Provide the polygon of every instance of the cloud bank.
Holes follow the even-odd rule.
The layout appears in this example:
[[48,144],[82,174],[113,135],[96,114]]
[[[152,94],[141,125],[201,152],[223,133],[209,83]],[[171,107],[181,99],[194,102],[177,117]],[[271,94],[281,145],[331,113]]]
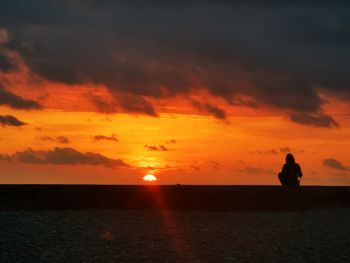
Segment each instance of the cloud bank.
[[[302,1],[278,3],[274,0],[263,3],[252,1],[169,1],[134,2],[93,0],[87,1],[50,1],[38,0],[35,5],[19,0],[2,3],[0,12],[2,32],[2,49],[14,51],[18,53],[33,72],[48,80],[62,82],[67,84],[90,83],[104,84],[115,99],[115,105],[106,105],[97,100],[96,103],[106,111],[115,111],[119,109],[132,113],[159,116],[150,99],[170,98],[176,95],[187,96],[197,90],[204,89],[213,96],[222,98],[233,107],[239,104],[249,107],[265,106],[274,108],[288,115],[292,122],[319,127],[338,127],[338,122],[323,110],[327,102],[319,93],[325,92],[342,100],[350,101],[350,94],[348,72],[350,57],[349,49],[350,5],[342,1],[329,3],[317,0],[311,9],[309,3]],[[226,114],[218,105],[194,103],[194,107],[210,114],[219,119],[225,119]],[[0,68],[10,70],[10,65],[5,58],[0,56]]]

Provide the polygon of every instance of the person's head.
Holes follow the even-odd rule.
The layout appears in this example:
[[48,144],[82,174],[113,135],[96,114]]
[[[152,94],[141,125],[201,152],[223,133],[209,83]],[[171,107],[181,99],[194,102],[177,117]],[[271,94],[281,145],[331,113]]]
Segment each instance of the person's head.
[[294,164],[295,163],[295,159],[293,155],[290,153],[287,154],[285,160],[286,158],[286,163],[289,164]]

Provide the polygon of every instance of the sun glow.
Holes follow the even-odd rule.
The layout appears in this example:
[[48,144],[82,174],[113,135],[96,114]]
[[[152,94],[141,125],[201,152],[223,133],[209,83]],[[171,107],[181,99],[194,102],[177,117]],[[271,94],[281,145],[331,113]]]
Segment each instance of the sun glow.
[[157,178],[155,176],[151,174],[148,174],[144,176],[143,179],[144,181],[148,182],[152,182],[157,181]]

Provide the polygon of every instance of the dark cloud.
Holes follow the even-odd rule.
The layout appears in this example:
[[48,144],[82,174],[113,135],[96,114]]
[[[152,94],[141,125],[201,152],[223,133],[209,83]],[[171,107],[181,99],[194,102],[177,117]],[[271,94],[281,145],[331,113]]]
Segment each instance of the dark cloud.
[[117,107],[115,103],[110,101],[107,101],[100,96],[89,94],[88,96],[90,100],[96,107],[99,112],[104,113],[110,114],[111,113],[116,113],[117,111]]
[[0,52],[0,73],[1,71],[4,72],[8,72],[14,70],[16,67],[15,66],[10,59],[1,53],[1,49]]
[[15,126],[17,127],[25,125],[26,123],[19,120],[15,117],[10,115],[0,115],[0,124],[3,126]]
[[226,117],[226,113],[224,110],[217,106],[215,106],[209,103],[202,103],[198,101],[194,100],[192,100],[192,105],[193,103],[194,107],[201,111],[208,113],[218,119],[224,120],[227,116]]
[[165,142],[165,143],[170,144],[175,144],[178,142],[174,139],[170,139],[170,140]]
[[9,57],[7,51],[6,53],[6,49],[2,48],[3,45],[8,43],[10,41],[10,37],[8,31],[5,29],[0,27],[0,72],[9,72],[14,70],[17,68],[13,60]]
[[143,96],[133,94],[129,94],[123,93],[125,94],[118,94],[117,96],[117,100],[119,105],[122,109],[124,111],[139,114],[137,113],[149,115],[154,117],[158,117],[158,114],[156,113],[154,108],[150,102]]
[[32,100],[24,99],[13,93],[9,91],[5,90],[5,88],[0,84],[0,105],[4,105],[9,106],[15,109],[22,109],[26,110],[35,109],[40,109],[41,107],[39,103]]
[[46,141],[57,142],[61,144],[69,144],[70,142],[70,141],[67,137],[61,136],[59,136],[55,138],[48,136],[44,136],[40,137],[36,137],[36,139],[38,139],[42,141]]
[[167,149],[164,145],[157,145],[159,146],[153,145],[147,145],[147,144],[144,146],[147,150],[152,151],[168,151],[168,147]]
[[255,98],[250,97],[246,97],[237,95],[232,98],[227,99],[230,104],[230,105],[235,106],[242,106],[254,108],[257,108],[259,105]]
[[320,113],[293,113],[290,115],[290,119],[295,122],[302,125],[309,125],[317,127],[339,127],[339,124],[330,116],[326,114]]
[[143,114],[148,115],[154,117],[159,117],[155,110],[153,106],[145,96],[137,95],[129,93],[115,92],[111,94],[111,98],[107,99],[102,97],[89,94],[90,101],[94,104],[99,112],[105,113],[109,113],[124,112],[136,114]]
[[323,165],[327,166],[334,169],[344,171],[350,171],[350,167],[344,166],[341,162],[337,160],[332,158],[327,158],[329,159],[324,159],[323,161]]
[[95,141],[101,141],[105,140],[106,141],[110,141],[119,142],[119,141],[116,136],[115,134],[110,135],[112,136],[99,135],[95,135],[94,138]]
[[19,151],[11,155],[7,155],[3,154],[0,155],[0,160],[15,161],[26,163],[37,164],[44,164],[67,165],[87,164],[90,165],[103,165],[110,168],[114,168],[120,166],[127,166],[123,160],[117,159],[112,159],[97,153],[89,152],[84,153],[68,147],[64,148],[55,147],[53,150],[43,151],[37,151],[30,149],[23,151]]
[[[127,112],[158,116],[149,99],[189,94],[197,88],[205,88],[209,93],[223,98],[232,105],[242,105],[253,107],[265,105],[289,112],[291,120],[300,124],[321,127],[337,126],[336,121],[322,110],[326,102],[320,95],[321,88],[339,98],[350,100],[350,81],[348,77],[350,34],[349,4],[343,1],[328,3],[316,1],[311,9],[309,1],[269,1],[262,3],[255,1],[168,1],[133,2],[92,0],[88,1],[50,1],[38,0],[35,5],[19,0],[2,3],[0,14],[3,27],[13,36],[5,48],[17,51],[31,70],[48,79],[69,84],[82,83],[96,83],[106,85],[112,94],[129,94],[117,101],[118,107]],[[209,104],[201,104],[200,108],[220,119],[226,118],[225,112],[219,107]],[[103,112],[115,112],[114,106],[96,99],[96,103]]]

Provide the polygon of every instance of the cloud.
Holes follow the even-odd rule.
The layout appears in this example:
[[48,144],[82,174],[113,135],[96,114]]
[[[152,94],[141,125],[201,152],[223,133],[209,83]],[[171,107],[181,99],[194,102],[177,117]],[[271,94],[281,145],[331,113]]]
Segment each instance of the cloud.
[[104,140],[109,141],[119,142],[119,140],[117,139],[115,134],[110,135],[112,136],[99,135],[95,135],[94,138],[95,141],[100,141]]
[[0,115],[0,124],[3,126],[13,126],[17,127],[21,126],[26,125],[26,123],[19,120],[15,117],[10,115]]
[[159,146],[153,145],[147,145],[147,144],[144,146],[147,150],[152,151],[168,151],[168,147],[167,149],[164,145],[157,145]]
[[114,168],[120,166],[128,166],[125,162],[119,159],[112,159],[102,155],[98,153],[88,152],[83,153],[76,150],[72,148],[67,147],[63,148],[56,147],[52,150],[42,151],[36,151],[29,148],[29,149],[23,151],[19,151],[11,155],[0,154],[0,160],[15,161],[26,163],[35,164],[44,164],[67,165],[79,165],[77,164],[86,165],[103,165],[110,168]]
[[53,138],[49,136],[43,136],[41,137],[36,137],[36,139],[38,139],[42,141],[54,141],[54,138]]
[[56,136],[56,139],[59,143],[64,144],[69,144],[70,142],[70,140],[66,137],[62,136],[58,136],[57,138]]
[[0,72],[9,72],[15,69],[16,68],[14,64],[12,62],[8,57],[1,53],[1,49],[0,51]]
[[39,109],[42,107],[39,103],[32,100],[24,99],[9,91],[5,90],[1,83],[0,84],[0,105],[4,105],[9,106],[15,109],[21,109],[28,110],[35,109]]
[[154,108],[150,102],[143,96],[133,94],[123,93],[119,93],[116,97],[119,105],[122,109],[123,110],[127,112],[139,114],[144,114],[149,115],[154,117],[158,117],[158,114],[156,113]]
[[[271,1],[260,5],[236,1],[152,1],[148,3],[141,1],[126,2],[122,1],[49,1],[39,0],[37,6],[19,0],[12,0],[11,3],[4,3],[0,11],[3,26],[11,38],[2,38],[6,48],[19,54],[32,72],[52,81],[63,82],[67,84],[87,83],[104,84],[112,94],[129,94],[117,101],[118,108],[131,113],[158,116],[152,102],[159,98],[171,98],[176,95],[187,96],[199,89],[205,89],[210,94],[224,99],[234,106],[238,104],[253,107],[266,106],[276,108],[282,114],[289,114],[292,122],[319,127],[336,127],[338,123],[323,110],[326,100],[320,97],[321,91],[325,91],[342,100],[350,101],[350,81],[345,63],[350,60],[350,38],[348,33],[350,4],[336,1],[325,5],[319,0],[312,9],[306,1],[296,1],[290,9],[290,2],[282,3]],[[226,113],[214,104],[202,103],[200,109],[220,119],[225,119]],[[112,112],[116,110],[113,105],[96,100],[96,104],[105,112]]]
[[95,95],[89,94],[88,96],[90,100],[95,106],[99,112],[104,113],[110,114],[111,113],[115,113],[119,110],[117,110],[117,105],[113,102],[105,100],[103,97]]
[[10,41],[10,37],[9,34],[7,30],[3,28],[0,28],[0,45],[3,44],[5,44],[9,42]]
[[344,166],[341,162],[337,160],[332,158],[327,158],[329,159],[324,159],[323,161],[323,165],[327,166],[334,169],[344,171],[350,171],[350,167],[348,167]]
[[288,147],[281,147],[280,150],[280,152],[286,154],[291,152],[291,149]]
[[90,101],[94,104],[99,112],[106,113],[127,112],[127,113],[148,115],[154,117],[159,117],[155,110],[153,106],[150,102],[145,96],[137,95],[129,93],[117,92],[113,92],[111,98],[102,98],[104,97],[89,94]]
[[215,106],[209,103],[202,103],[198,101],[194,100],[192,100],[192,105],[193,103],[194,107],[201,111],[207,112],[208,113],[218,119],[224,120],[227,116],[226,117],[226,113],[224,110],[217,106]]
[[171,139],[167,141],[164,143],[171,144],[175,144],[178,142],[174,139]]
[[339,127],[339,124],[330,116],[326,114],[320,113],[293,113],[290,115],[290,119],[294,122],[303,125],[309,125],[317,127]]
[[258,154],[269,155],[274,155],[278,153],[275,149],[271,149],[267,150],[258,150],[257,152]]
[[219,163],[215,161],[211,161],[211,164],[212,168],[216,169],[217,170],[221,169],[220,168],[220,163]]
[[59,136],[55,138],[48,136],[43,136],[41,137],[36,137],[36,139],[38,139],[42,141],[48,141],[55,142],[55,141],[61,144],[69,144],[70,142],[70,141],[67,137],[61,136]]
[[251,174],[274,174],[274,172],[272,170],[266,169],[259,167],[247,166],[241,169],[239,169],[239,171],[244,173]]

